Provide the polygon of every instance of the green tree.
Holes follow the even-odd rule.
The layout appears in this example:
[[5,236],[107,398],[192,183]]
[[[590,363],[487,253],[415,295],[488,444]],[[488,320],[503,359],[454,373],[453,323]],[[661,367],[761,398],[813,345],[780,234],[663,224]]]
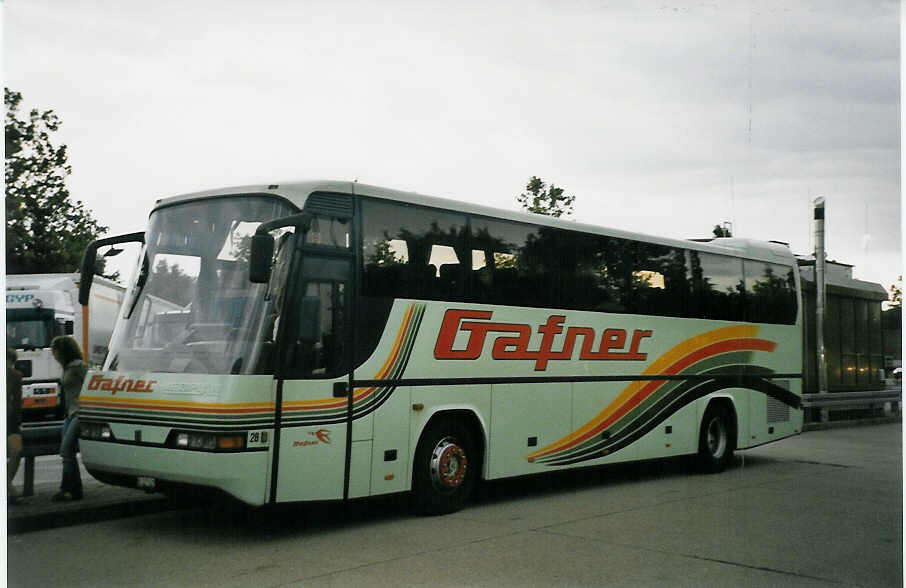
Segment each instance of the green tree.
[[515,198],[525,211],[559,218],[564,215],[572,215],[575,196],[564,195],[564,189],[556,187],[552,182],[549,186],[538,177],[532,176],[527,183],[525,192]]
[[[5,88],[4,95],[6,110],[5,124],[6,240],[6,264],[8,274],[70,272],[79,270],[82,255],[88,244],[106,233],[107,227],[100,225],[81,201],[73,201],[65,184],[66,178],[71,172],[66,145],[55,145],[50,136],[61,127],[60,118],[51,110],[41,112],[33,108],[27,117],[19,118],[18,112],[22,99],[21,94]],[[104,259],[99,257],[96,273],[104,275]],[[106,276],[116,279],[118,274]]]
[[190,303],[196,290],[197,278],[186,274],[177,263],[168,264],[166,259],[160,258],[152,271],[152,279],[146,293],[184,306]]
[[725,237],[732,237],[731,229],[725,224],[723,225],[715,225],[713,229],[713,233],[714,237],[718,238]]
[[888,308],[899,307],[902,305],[902,275],[900,275],[896,284],[891,285],[890,290],[890,300]]

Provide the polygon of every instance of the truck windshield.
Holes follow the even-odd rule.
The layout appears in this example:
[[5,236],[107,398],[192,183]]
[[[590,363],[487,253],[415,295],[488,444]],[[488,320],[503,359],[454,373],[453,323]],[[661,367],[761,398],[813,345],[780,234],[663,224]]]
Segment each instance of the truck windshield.
[[125,302],[127,310],[116,329],[105,369],[112,371],[138,371],[222,374],[261,373],[261,346],[267,339],[274,296],[267,295],[267,285],[251,283],[248,278],[248,262],[251,237],[261,222],[294,213],[293,207],[282,201],[260,195],[212,198],[161,208],[152,214],[136,279]]
[[48,309],[7,309],[6,322],[6,342],[8,347],[27,350],[48,347],[54,335],[54,320],[53,311]]

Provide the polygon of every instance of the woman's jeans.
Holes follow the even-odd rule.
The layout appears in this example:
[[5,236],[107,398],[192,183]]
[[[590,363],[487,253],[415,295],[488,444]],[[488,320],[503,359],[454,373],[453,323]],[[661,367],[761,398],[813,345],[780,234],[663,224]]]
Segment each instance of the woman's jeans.
[[68,416],[64,421],[62,433],[62,440],[60,450],[60,454],[63,460],[63,475],[61,485],[61,491],[68,492],[77,497],[81,497],[83,492],[78,463],[76,457],[77,446],[80,433],[80,427],[78,415]]

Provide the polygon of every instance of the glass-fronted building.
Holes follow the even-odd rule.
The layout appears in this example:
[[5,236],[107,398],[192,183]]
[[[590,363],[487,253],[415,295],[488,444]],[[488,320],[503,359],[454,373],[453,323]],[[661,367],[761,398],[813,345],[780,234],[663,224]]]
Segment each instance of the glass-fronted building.
[[[884,361],[881,316],[881,303],[888,298],[887,292],[880,284],[853,279],[851,265],[830,261],[826,261],[826,298],[824,328],[827,386],[829,392],[860,391],[882,389]],[[816,301],[815,261],[813,257],[798,259],[803,297],[804,373],[803,393],[818,393],[815,299]]]

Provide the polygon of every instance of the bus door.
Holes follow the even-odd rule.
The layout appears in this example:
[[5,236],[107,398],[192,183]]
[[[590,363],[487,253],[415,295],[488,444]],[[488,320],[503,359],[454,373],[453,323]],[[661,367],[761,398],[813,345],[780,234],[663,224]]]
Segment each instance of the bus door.
[[347,470],[348,397],[346,393],[350,359],[352,290],[351,283],[353,256],[345,251],[325,252],[302,246],[300,261],[295,262],[280,320],[278,339],[279,354],[277,407],[278,439],[273,466],[277,484],[272,487],[271,499],[277,501],[344,499]]

